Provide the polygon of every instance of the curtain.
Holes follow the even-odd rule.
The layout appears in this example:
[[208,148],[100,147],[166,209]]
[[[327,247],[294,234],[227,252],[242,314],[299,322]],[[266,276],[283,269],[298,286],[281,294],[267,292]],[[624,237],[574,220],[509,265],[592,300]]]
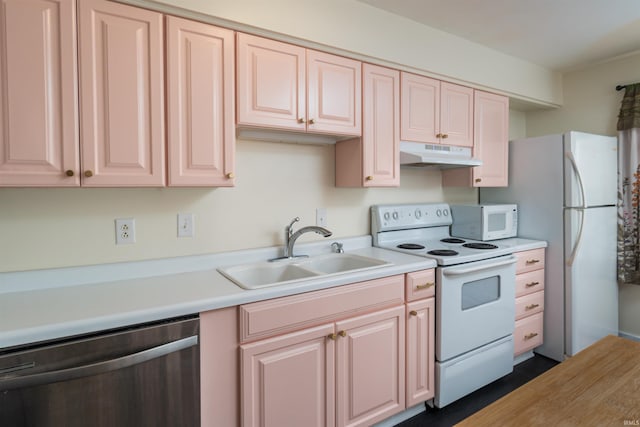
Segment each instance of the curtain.
[[618,282],[623,283],[640,284],[640,140],[640,83],[626,86],[617,123],[618,137],[618,250],[617,258],[618,264]]

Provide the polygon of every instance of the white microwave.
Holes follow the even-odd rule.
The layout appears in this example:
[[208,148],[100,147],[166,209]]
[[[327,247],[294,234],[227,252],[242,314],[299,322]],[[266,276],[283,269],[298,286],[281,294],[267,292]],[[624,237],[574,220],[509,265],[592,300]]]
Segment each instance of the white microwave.
[[482,204],[478,205],[451,205],[451,212],[453,222],[451,228],[451,236],[472,239],[483,241],[493,240],[514,237],[517,235],[517,225],[518,221],[517,208],[517,204]]

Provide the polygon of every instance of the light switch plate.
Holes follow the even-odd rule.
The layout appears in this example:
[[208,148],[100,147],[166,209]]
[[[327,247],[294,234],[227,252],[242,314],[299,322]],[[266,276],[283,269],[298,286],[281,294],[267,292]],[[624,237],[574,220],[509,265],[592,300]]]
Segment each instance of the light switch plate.
[[194,215],[191,213],[179,213],[177,219],[177,233],[178,237],[194,237],[194,226],[195,228],[194,219]]

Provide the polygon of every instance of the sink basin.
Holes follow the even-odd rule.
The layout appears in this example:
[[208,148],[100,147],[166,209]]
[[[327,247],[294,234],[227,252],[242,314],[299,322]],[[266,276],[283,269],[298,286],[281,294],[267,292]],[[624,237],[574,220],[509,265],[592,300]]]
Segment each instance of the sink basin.
[[307,258],[286,259],[273,262],[261,262],[231,266],[219,268],[219,272],[242,288],[247,289],[255,289],[264,287],[281,285],[293,282],[357,271],[390,265],[386,261],[352,254],[341,254],[333,253]]

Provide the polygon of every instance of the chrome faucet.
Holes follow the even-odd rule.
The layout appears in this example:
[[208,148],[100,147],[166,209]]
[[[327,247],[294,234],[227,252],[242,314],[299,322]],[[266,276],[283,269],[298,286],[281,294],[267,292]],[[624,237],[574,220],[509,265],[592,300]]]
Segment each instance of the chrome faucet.
[[310,232],[314,232],[323,236],[324,237],[330,237],[333,233],[325,228],[317,226],[308,226],[301,228],[294,233],[293,230],[293,225],[301,219],[298,217],[295,217],[288,226],[285,227],[285,239],[284,252],[283,256],[270,261],[281,259],[289,259],[297,257],[305,257],[308,255],[294,255],[294,246],[297,239],[303,234]]

